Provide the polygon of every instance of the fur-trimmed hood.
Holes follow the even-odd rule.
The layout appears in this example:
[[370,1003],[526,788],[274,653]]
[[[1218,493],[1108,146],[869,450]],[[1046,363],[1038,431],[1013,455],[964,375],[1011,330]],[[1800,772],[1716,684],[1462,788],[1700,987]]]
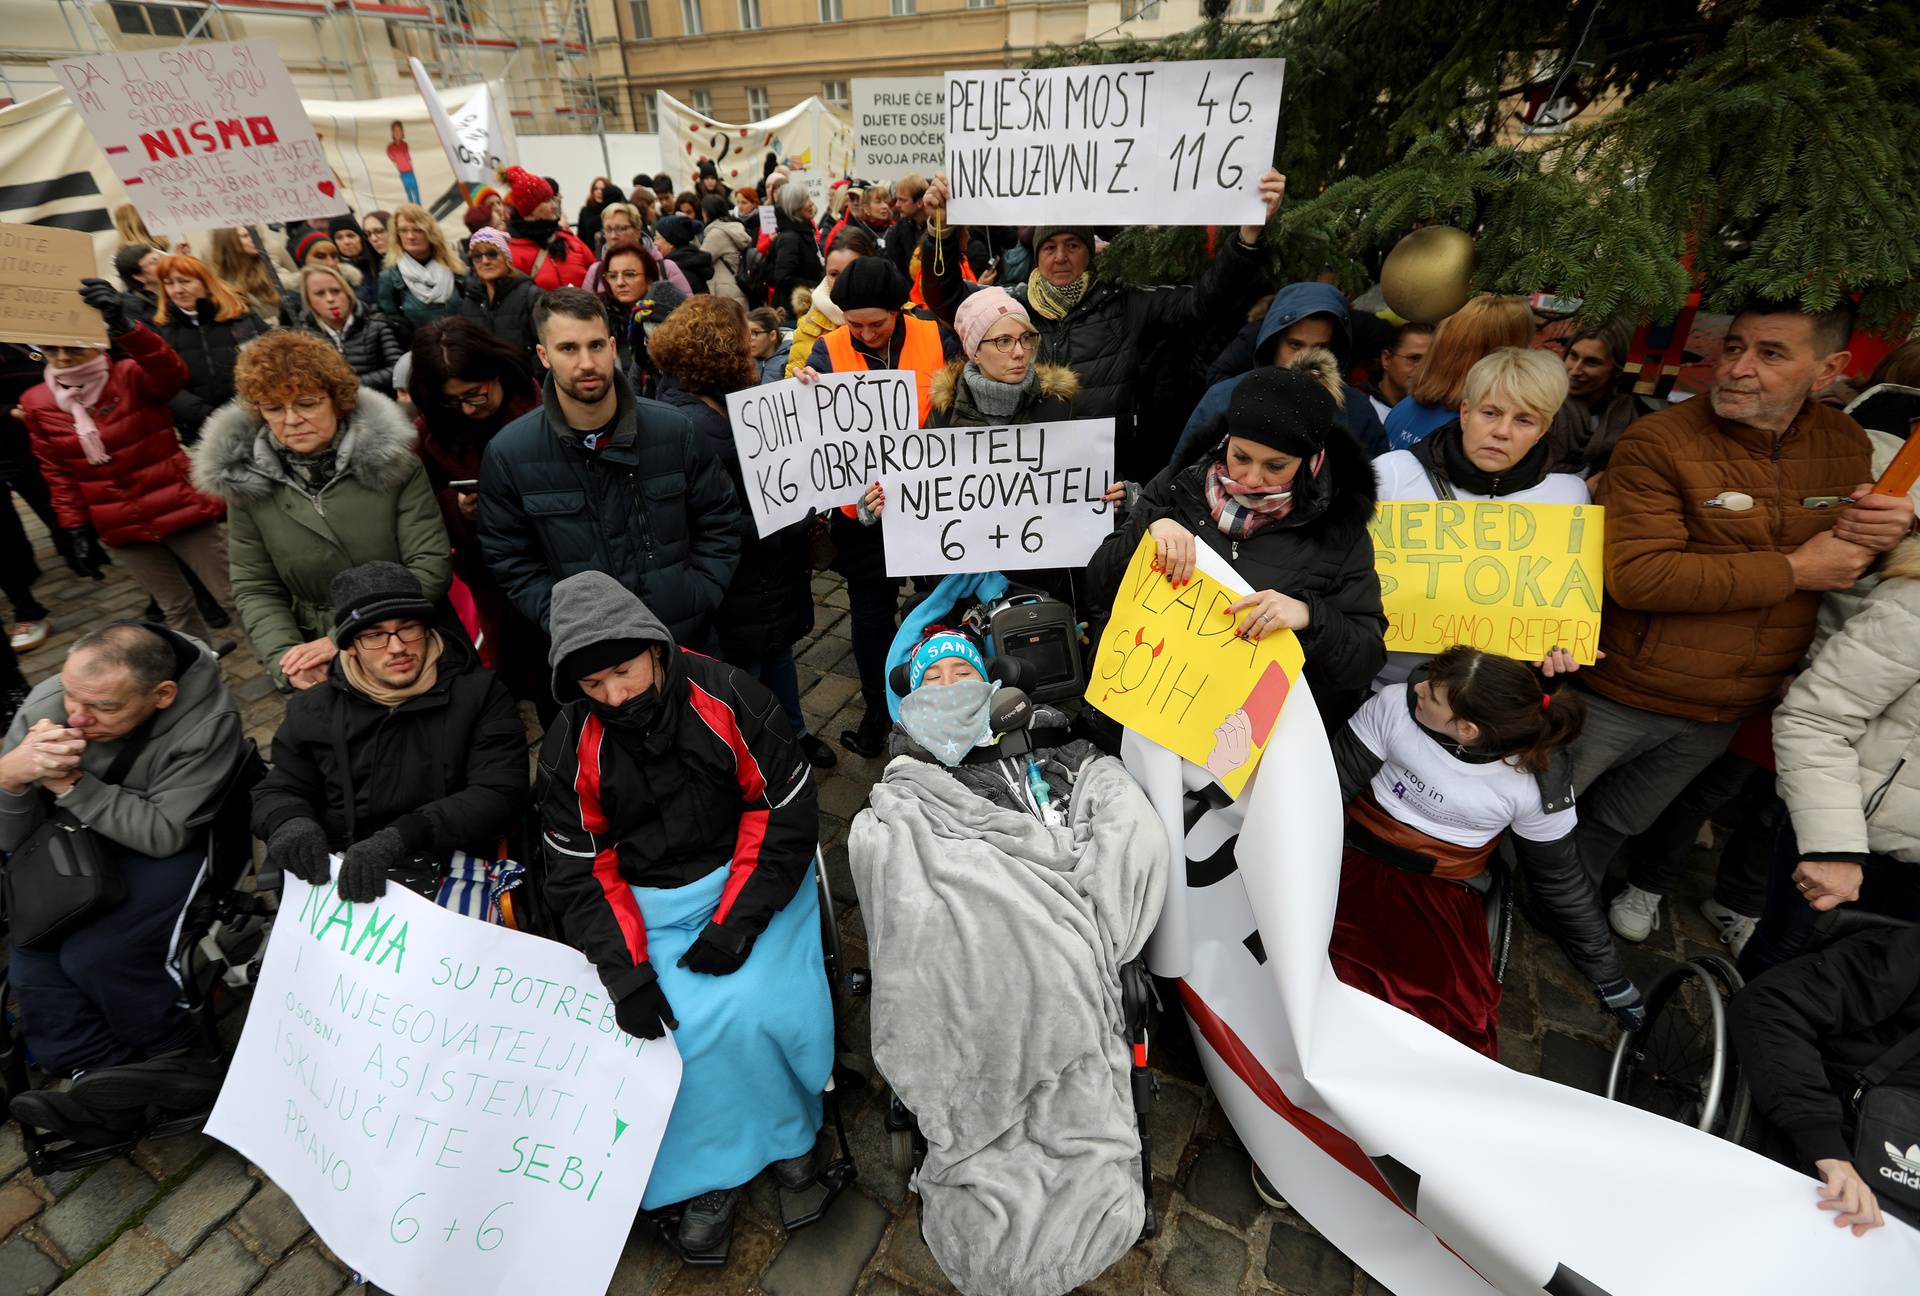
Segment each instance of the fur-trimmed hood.
[[1884,560],[1881,572],[1883,577],[1889,577],[1920,580],[1920,537],[1908,537],[1889,553]]
[[[203,425],[200,443],[192,450],[193,480],[201,491],[224,498],[230,505],[244,506],[266,498],[276,487],[293,485],[263,420],[236,400],[216,411]],[[355,478],[375,491],[397,491],[419,462],[413,448],[418,432],[394,400],[362,386],[355,409],[344,420],[338,439],[338,476]]]
[[[1030,395],[1034,401],[1054,399],[1070,402],[1080,393],[1079,376],[1068,366],[1038,363],[1034,368],[1036,383]],[[930,389],[931,408],[944,416],[952,412],[960,394],[961,376],[969,361],[954,360],[932,377]]]

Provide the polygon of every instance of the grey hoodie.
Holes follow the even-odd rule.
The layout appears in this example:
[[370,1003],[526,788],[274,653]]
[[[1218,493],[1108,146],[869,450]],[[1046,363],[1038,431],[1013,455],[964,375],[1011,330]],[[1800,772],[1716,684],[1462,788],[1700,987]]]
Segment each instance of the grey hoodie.
[[578,696],[577,680],[561,678],[560,666],[569,655],[585,647],[611,639],[637,639],[664,644],[669,662],[673,659],[676,645],[669,628],[633,593],[607,573],[588,570],[563,579],[553,586],[549,627],[551,638],[549,664],[553,671],[552,687],[556,700],[564,703]]
[[[195,829],[209,820],[217,807],[214,802],[243,755],[243,728],[238,706],[221,680],[217,660],[202,642],[159,625],[149,625],[171,642],[176,652],[178,696],[172,705],[156,713],[145,741],[123,780],[112,786],[103,780],[126,740],[89,744],[82,757],[83,777],[57,804],[84,824],[131,852],[160,858],[184,851]],[[45,800],[36,786],[16,795],[0,791],[0,850],[16,850],[45,818]],[[2,750],[11,751],[22,742],[30,726],[44,718],[65,725],[66,706],[59,676],[38,683],[13,719]]]

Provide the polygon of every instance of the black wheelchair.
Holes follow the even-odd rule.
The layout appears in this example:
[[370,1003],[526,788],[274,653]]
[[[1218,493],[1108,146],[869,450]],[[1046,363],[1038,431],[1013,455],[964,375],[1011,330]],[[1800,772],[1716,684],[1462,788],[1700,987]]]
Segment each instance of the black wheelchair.
[[[227,997],[245,991],[257,978],[275,905],[273,894],[240,886],[254,866],[249,795],[266,770],[253,741],[247,740],[242,757],[217,796],[214,814],[204,829],[208,854],[208,879],[186,906],[176,944],[174,973],[181,987],[180,1001],[190,1015],[207,1053],[230,1057],[231,1050],[220,1032],[220,1019]],[[171,1137],[200,1131],[212,1109],[163,1118],[108,1146],[80,1144],[22,1124],[22,1138],[30,1166],[40,1175],[90,1166],[125,1153],[142,1139]],[[0,974],[0,1004],[4,1004],[4,1035],[0,1037],[0,1106],[44,1080],[31,1061],[9,979]]]

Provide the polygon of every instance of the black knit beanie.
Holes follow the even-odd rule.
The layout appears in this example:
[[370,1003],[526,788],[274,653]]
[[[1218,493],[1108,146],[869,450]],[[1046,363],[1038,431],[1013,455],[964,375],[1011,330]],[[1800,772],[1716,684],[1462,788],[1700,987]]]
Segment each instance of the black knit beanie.
[[653,641],[637,638],[611,638],[587,644],[567,654],[559,663],[555,672],[557,678],[576,683],[584,678],[638,657],[655,645]]
[[435,617],[435,606],[426,598],[419,579],[406,567],[391,561],[372,561],[340,572],[332,579],[329,590],[334,607],[334,642],[343,648],[365,627],[389,619],[414,618],[431,623]]
[[843,312],[858,309],[900,310],[909,298],[910,286],[898,268],[890,260],[880,256],[864,256],[853,261],[841,272],[832,286],[830,294],[835,305]]
[[1225,419],[1227,435],[1241,437],[1289,455],[1307,458],[1324,450],[1336,416],[1335,402],[1323,383],[1305,371],[1288,367],[1263,366],[1246,375],[1233,391]]

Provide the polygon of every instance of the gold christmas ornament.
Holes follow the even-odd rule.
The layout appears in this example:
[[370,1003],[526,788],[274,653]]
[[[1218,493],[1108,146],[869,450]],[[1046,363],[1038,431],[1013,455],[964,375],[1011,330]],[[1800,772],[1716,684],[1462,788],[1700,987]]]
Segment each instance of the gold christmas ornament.
[[1408,234],[1399,241],[1383,263],[1380,285],[1385,302],[1394,312],[1410,322],[1435,324],[1460,309],[1470,297],[1475,255],[1472,237],[1457,228],[1431,225]]

